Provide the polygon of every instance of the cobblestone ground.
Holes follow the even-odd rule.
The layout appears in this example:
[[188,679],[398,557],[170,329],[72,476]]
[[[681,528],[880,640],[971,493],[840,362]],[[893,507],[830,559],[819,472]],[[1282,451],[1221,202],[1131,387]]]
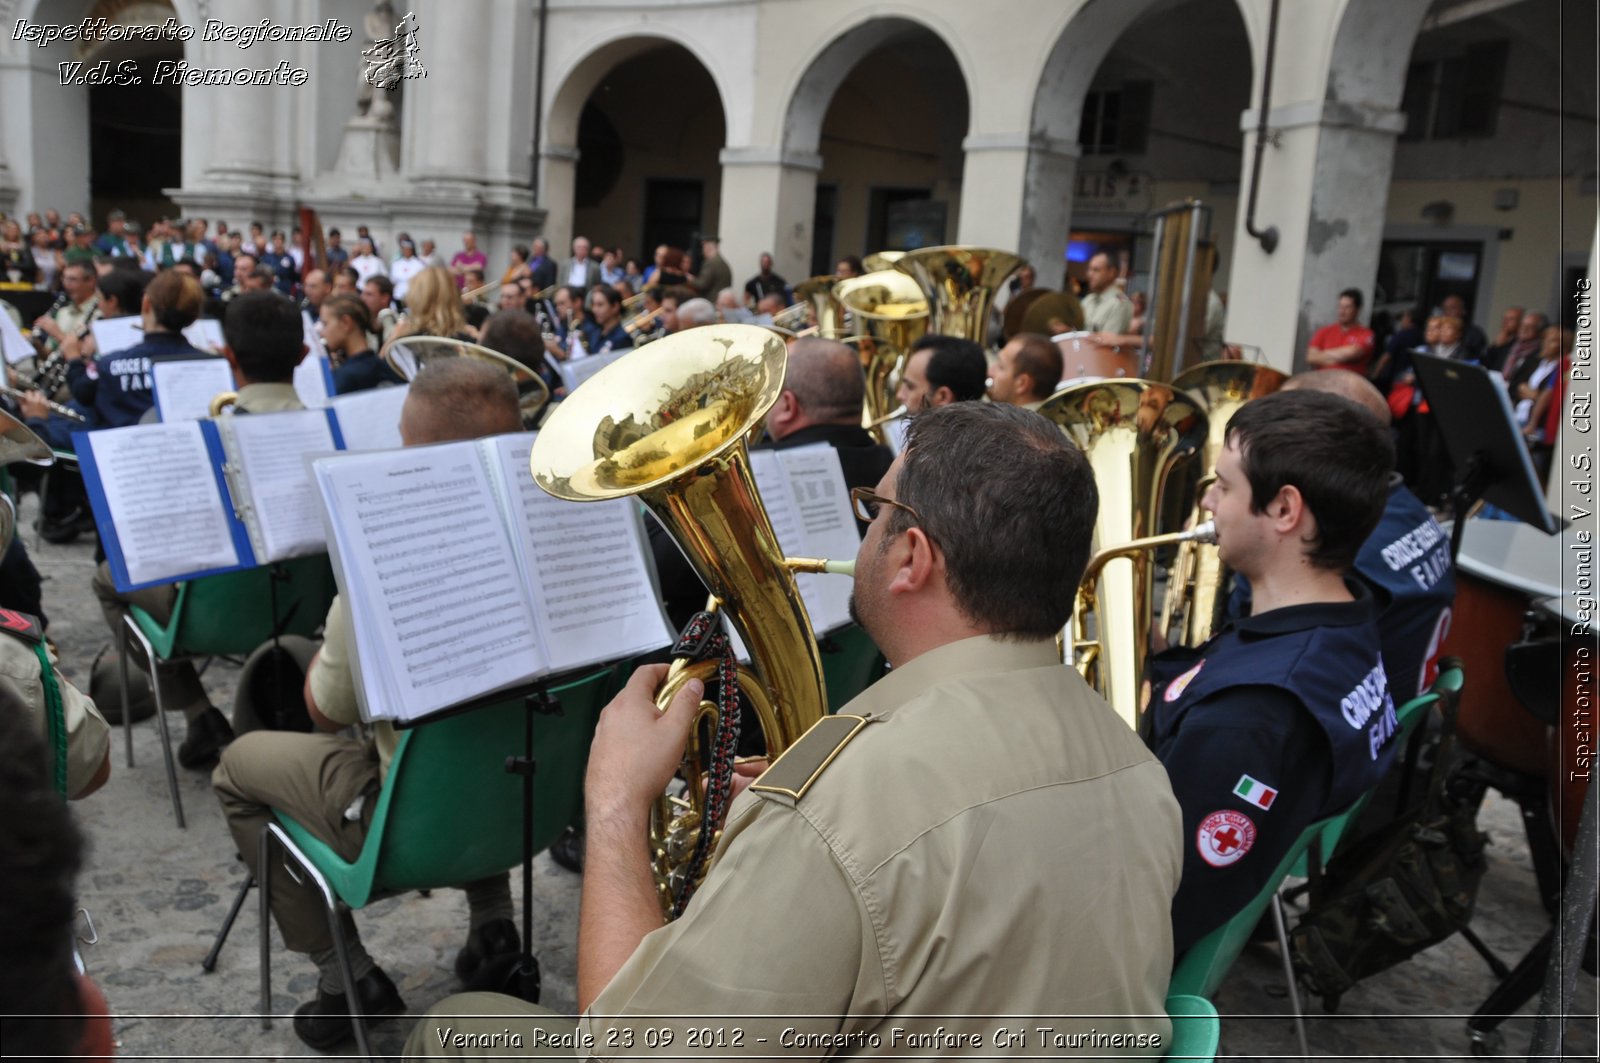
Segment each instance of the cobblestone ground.
[[[180,770],[179,784],[189,827],[175,827],[153,720],[134,727],[134,767],[126,767],[120,732],[113,743],[113,776],[105,789],[75,807],[92,843],[79,897],[94,918],[100,941],[84,951],[90,973],[107,992],[120,1054],[149,1059],[213,1060],[303,1058],[308,1054],[289,1028],[288,1015],[315,991],[315,971],[308,961],[274,948],[271,1028],[263,1031],[259,1014],[259,921],[253,893],[211,974],[200,966],[244,876],[205,773]],[[1312,1052],[1331,1059],[1466,1058],[1470,1049],[1463,1023],[1496,985],[1485,963],[1457,937],[1356,988],[1333,1017],[1308,1002]],[[416,1015],[458,988],[451,967],[466,930],[466,902],[458,891],[386,899],[357,914],[367,948],[398,984],[411,1014],[373,1029],[375,1051],[395,1058]],[[1513,963],[1546,929],[1516,808],[1491,794],[1480,821],[1492,838],[1490,869],[1482,882],[1474,928],[1500,956]],[[87,541],[60,547],[42,543],[30,529],[37,502],[29,495],[23,508],[22,533],[46,581],[45,602],[66,675],[86,688],[90,661],[109,638],[89,588],[94,547]],[[1259,1059],[1292,1057],[1298,1053],[1276,948],[1255,947],[1242,957],[1215,1001],[1223,1017],[1222,1054]],[[580,879],[541,856],[534,863],[533,935],[543,974],[544,1004],[569,1012],[574,1006],[576,920]],[[1581,974],[1576,998],[1587,1013],[1569,1022],[1568,1056],[1595,1059],[1595,980]],[[214,703],[230,712],[237,669],[219,660],[203,676]],[[1503,1054],[1521,1058],[1532,1030],[1532,1005],[1504,1025]],[[173,716],[174,742],[182,738],[182,720]]]

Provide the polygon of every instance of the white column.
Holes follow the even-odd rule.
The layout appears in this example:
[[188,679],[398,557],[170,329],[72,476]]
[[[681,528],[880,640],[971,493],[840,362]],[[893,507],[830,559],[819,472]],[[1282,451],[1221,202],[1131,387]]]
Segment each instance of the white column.
[[497,32],[490,19],[497,5],[483,2],[443,4],[434,0],[419,21],[423,63],[428,76],[403,83],[407,107],[417,109],[418,119],[407,131],[416,139],[403,150],[401,157],[412,161],[411,177],[423,181],[482,182],[486,179],[487,129],[485,120],[491,89],[499,83],[483,67],[484,48]]
[[1059,287],[1065,274],[1064,256],[1072,208],[1072,193],[1079,149],[1075,143],[1034,135],[1016,133],[1008,134],[971,134],[963,140],[965,154],[958,242],[1017,251],[1034,266],[1040,286]]
[[538,204],[546,213],[541,232],[548,242],[551,255],[559,260],[570,253],[570,245],[573,237],[576,165],[579,157],[579,149],[574,145],[545,144],[541,156],[541,174],[538,189]]
[[733,269],[736,288],[757,271],[761,253],[772,253],[775,271],[793,284],[809,276],[817,176],[823,165],[819,154],[787,152],[774,148],[737,147],[723,149],[718,158],[722,165],[721,202],[716,227],[722,241],[722,254]]
[[1228,339],[1261,347],[1267,362],[1288,372],[1304,366],[1304,349],[1313,330],[1334,320],[1339,290],[1356,286],[1370,297],[1377,269],[1396,139],[1404,127],[1404,114],[1388,109],[1323,101],[1305,101],[1274,109],[1268,121],[1278,140],[1264,155],[1254,221],[1258,231],[1274,226],[1278,231],[1278,247],[1269,254],[1246,230],[1256,122],[1255,112],[1246,112],[1241,123],[1246,131],[1240,204],[1230,277]]

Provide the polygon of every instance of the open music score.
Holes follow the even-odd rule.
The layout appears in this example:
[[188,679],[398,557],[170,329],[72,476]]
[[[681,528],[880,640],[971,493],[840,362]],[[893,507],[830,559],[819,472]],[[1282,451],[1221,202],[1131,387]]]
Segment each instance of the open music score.
[[164,423],[204,419],[210,416],[210,401],[220,393],[235,390],[236,385],[232,367],[223,357],[205,357],[152,361],[151,366],[151,388],[160,420]]
[[344,442],[344,449],[350,452],[395,449],[404,445],[399,430],[400,413],[409,391],[409,384],[380,387],[332,397],[327,404],[335,410]]
[[519,433],[490,439],[319,459],[312,462],[335,573],[351,613],[358,698],[365,718],[415,722],[445,709],[558,672],[657,649],[672,641],[647,565],[638,509],[628,500],[582,506],[553,499],[537,488],[528,472],[532,434]]
[[308,410],[144,425],[74,434],[74,441],[90,502],[117,588],[122,591],[261,565],[325,551],[325,531],[305,460],[342,449],[343,441],[335,410]]
[[[825,443],[779,450],[756,449],[751,452],[751,468],[781,547],[787,556],[850,559],[855,557],[861,539],[836,449]],[[816,634],[821,635],[850,623],[849,603],[853,582],[815,573],[796,572],[795,579]]]

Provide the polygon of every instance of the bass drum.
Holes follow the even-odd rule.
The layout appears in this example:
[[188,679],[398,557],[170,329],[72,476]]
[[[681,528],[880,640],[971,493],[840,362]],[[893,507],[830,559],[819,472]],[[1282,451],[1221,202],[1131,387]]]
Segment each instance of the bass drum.
[[1456,730],[1464,747],[1489,763],[1530,776],[1544,777],[1547,769],[1547,726],[1526,709],[1509,684],[1504,664],[1507,648],[1523,640],[1523,617],[1528,608],[1528,595],[1483,580],[1458,567],[1456,573],[1457,589],[1450,630],[1442,649],[1443,655],[1458,657],[1468,663],[1469,673],[1461,694]]

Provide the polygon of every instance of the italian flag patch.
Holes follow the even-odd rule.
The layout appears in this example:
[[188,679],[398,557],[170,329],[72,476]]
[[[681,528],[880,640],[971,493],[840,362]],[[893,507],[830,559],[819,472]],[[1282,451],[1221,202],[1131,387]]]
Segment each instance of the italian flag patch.
[[1249,803],[1263,810],[1269,810],[1279,792],[1248,775],[1242,775],[1234,790],[1234,794]]

